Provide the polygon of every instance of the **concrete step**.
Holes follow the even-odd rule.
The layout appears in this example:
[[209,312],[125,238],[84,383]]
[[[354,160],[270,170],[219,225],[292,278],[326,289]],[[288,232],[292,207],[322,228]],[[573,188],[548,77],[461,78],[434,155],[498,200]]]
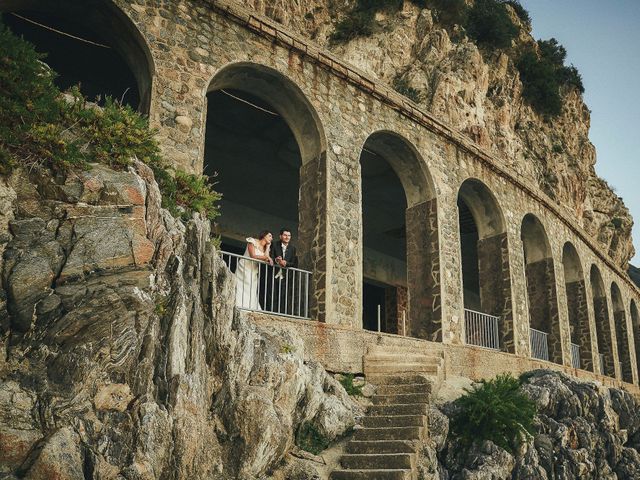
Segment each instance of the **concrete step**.
[[390,454],[347,454],[342,456],[340,460],[341,466],[345,469],[359,470],[366,469],[411,469],[413,464],[412,454],[404,453],[394,453]]
[[364,368],[364,372],[366,376],[382,373],[392,373],[397,374],[413,372],[419,372],[434,375],[438,374],[439,365],[435,364],[419,363],[407,363],[373,364],[373,365],[365,363]]
[[376,386],[376,393],[381,395],[385,395],[395,393],[399,394],[408,393],[431,393],[431,382],[426,383],[403,384],[399,385],[382,385]]
[[426,415],[428,411],[428,404],[421,402],[419,403],[400,404],[382,405],[373,405],[368,408],[367,415],[376,416],[399,415]]
[[425,426],[425,416],[421,415],[391,415],[389,416],[366,416],[362,418],[362,425],[366,428],[399,427],[416,426],[421,427]]
[[367,376],[366,381],[376,386],[391,385],[421,384],[429,384],[433,381],[426,375],[418,373],[408,373],[404,374],[391,372],[386,374],[374,374]]
[[375,395],[371,397],[372,405],[390,405],[399,404],[422,403],[429,403],[429,393],[412,393],[410,394],[399,394],[379,395]]
[[395,470],[336,470],[331,473],[329,477],[330,480],[412,480],[411,470]]
[[401,440],[361,441],[351,440],[346,446],[346,453],[356,454],[397,453],[415,453],[415,447],[410,442]]
[[356,430],[354,434],[353,439],[357,441],[394,440],[417,440],[421,438],[423,428],[421,427],[411,426],[413,427],[398,427],[376,428],[365,428]]
[[441,358],[441,356],[436,354],[411,354],[413,353],[403,354],[376,353],[374,354],[367,354],[364,358],[364,362],[380,362],[384,363],[409,362],[438,362]]

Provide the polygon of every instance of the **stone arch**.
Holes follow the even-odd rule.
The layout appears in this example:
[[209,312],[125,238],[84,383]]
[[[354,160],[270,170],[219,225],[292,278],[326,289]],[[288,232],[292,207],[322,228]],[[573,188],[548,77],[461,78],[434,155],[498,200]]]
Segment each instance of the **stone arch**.
[[[497,348],[510,353],[515,353],[509,257],[506,225],[502,211],[495,197],[488,187],[478,179],[470,178],[463,182],[458,192],[457,202],[459,215],[460,241],[464,294],[466,343],[488,346],[493,346],[497,335]],[[498,331],[494,333],[492,324],[481,313],[498,317]]]
[[615,376],[615,370],[612,343],[611,326],[607,298],[603,280],[600,271],[596,265],[592,265],[590,271],[590,280],[592,292],[594,313],[595,319],[600,369],[601,374],[613,377]]
[[611,298],[613,310],[613,318],[615,326],[618,352],[618,360],[620,364],[621,373],[623,381],[632,383],[632,373],[631,360],[629,346],[629,337],[627,327],[625,306],[622,297],[621,291],[616,282],[612,282],[611,287]]
[[591,340],[584,274],[578,253],[574,245],[567,241],[563,248],[563,254],[562,258],[565,281],[565,287],[571,339],[571,351],[572,365],[587,370],[593,371],[593,364],[591,348]]
[[562,351],[554,265],[550,244],[544,227],[538,218],[531,214],[527,214],[523,219],[521,227],[521,235],[524,251],[526,280],[528,299],[532,356],[562,364]]
[[630,313],[634,339],[634,343],[636,358],[637,369],[640,373],[640,316],[636,302],[633,298],[630,303]]
[[320,118],[313,106],[299,87],[284,74],[268,66],[249,62],[239,62],[226,65],[213,76],[207,90],[207,123],[206,128],[204,170],[208,175],[217,175],[218,190],[223,194],[222,215],[217,224],[226,249],[242,248],[244,238],[266,227],[277,229],[284,226],[291,229],[298,252],[299,266],[313,272],[311,291],[311,317],[324,320],[325,273],[327,268],[326,241],[326,138]]
[[[368,318],[374,313],[372,301],[385,304],[385,331],[438,341],[442,340],[440,308],[440,284],[437,209],[437,202],[432,180],[426,164],[410,141],[394,132],[382,130],[372,133],[363,144],[360,160],[362,188],[363,287],[363,322],[365,326],[372,323]],[[406,311],[406,323],[401,322]],[[378,328],[375,323],[369,327]]]
[[55,80],[63,89],[80,82],[82,91],[92,100],[96,94],[108,94],[129,104],[143,113],[148,113],[150,105],[153,79],[155,68],[150,50],[143,36],[128,16],[110,0],[62,0],[55,2],[43,0],[0,0],[0,11],[16,13],[57,29],[108,46],[106,48],[75,40],[34,25],[10,14],[4,17],[14,26],[33,33],[37,38],[29,38],[24,30],[20,32],[35,45],[37,50],[48,52],[49,56],[45,60],[60,76]]

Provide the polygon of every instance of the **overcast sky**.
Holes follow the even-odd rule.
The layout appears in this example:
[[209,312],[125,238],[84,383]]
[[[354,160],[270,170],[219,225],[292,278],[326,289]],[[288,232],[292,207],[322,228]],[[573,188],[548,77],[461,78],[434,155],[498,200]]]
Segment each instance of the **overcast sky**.
[[567,63],[575,65],[581,73],[585,89],[585,102],[592,112],[590,138],[597,151],[596,172],[616,188],[616,193],[623,198],[636,221],[633,232],[636,255],[632,261],[633,265],[640,266],[640,0],[521,0],[522,5],[528,10],[532,18],[533,34],[536,39],[546,39],[554,37],[568,50]]

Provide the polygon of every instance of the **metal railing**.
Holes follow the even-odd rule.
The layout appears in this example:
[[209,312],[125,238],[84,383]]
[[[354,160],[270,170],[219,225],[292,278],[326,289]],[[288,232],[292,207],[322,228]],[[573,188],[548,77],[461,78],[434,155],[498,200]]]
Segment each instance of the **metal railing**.
[[600,371],[602,375],[606,375],[607,374],[605,366],[605,356],[602,352],[598,354],[600,366]]
[[531,355],[534,358],[549,361],[548,340],[548,333],[544,332],[531,328],[530,329]]
[[572,367],[576,369],[580,369],[580,348],[578,344],[571,343],[571,357]]
[[479,346],[486,348],[500,350],[499,331],[499,317],[486,314],[468,309],[464,309],[466,340],[467,344]]
[[309,291],[312,272],[296,268],[282,268],[275,266],[271,266],[265,262],[229,252],[220,251],[220,255],[236,278],[236,288],[235,295],[237,307],[244,310],[257,311],[292,317],[309,318]]

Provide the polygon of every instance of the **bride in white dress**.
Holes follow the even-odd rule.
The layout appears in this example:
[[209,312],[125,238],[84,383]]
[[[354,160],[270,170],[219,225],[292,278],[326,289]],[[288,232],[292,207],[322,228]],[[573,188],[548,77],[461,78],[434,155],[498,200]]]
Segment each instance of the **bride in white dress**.
[[[238,263],[236,271],[236,306],[247,309],[256,310],[261,310],[258,300],[259,294],[259,270],[260,266],[259,262],[250,260],[238,259]],[[244,253],[244,257],[265,262],[270,265],[274,265],[269,253],[273,236],[271,232],[267,231],[262,231],[256,240],[250,237],[246,239],[247,241],[247,246]]]

